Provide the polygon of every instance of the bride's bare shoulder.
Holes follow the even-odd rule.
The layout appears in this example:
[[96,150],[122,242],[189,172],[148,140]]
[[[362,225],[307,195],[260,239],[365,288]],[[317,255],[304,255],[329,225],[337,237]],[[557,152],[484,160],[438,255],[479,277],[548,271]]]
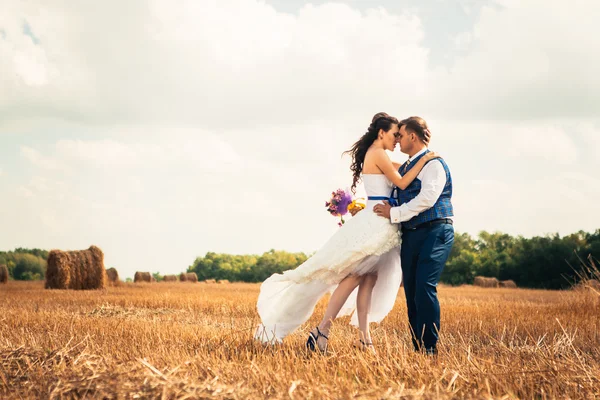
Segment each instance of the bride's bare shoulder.
[[383,157],[389,158],[384,149],[378,148],[370,148],[365,155],[363,169],[363,173],[367,174],[374,173],[379,174],[383,173],[381,168]]
[[384,157],[382,156],[388,157],[384,149],[380,148],[372,148],[368,149],[365,155],[365,162],[367,158],[377,158]]

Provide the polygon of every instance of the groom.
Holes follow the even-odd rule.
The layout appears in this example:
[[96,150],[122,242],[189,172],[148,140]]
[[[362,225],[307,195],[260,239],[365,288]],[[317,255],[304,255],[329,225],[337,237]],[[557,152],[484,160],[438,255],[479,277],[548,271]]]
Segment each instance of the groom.
[[[390,219],[392,223],[399,223],[402,232],[401,261],[403,279],[413,343],[417,351],[423,350],[428,354],[435,355],[440,325],[440,309],[436,288],[454,241],[453,216],[453,208],[451,203],[452,189],[452,180],[448,166],[443,159],[439,158],[428,162],[413,182],[404,191],[394,187],[399,207],[391,207],[389,203],[376,205],[374,211],[379,215]],[[408,161],[401,166],[399,171],[402,176],[412,168],[421,157],[429,151],[427,145],[430,135],[426,122],[421,117],[410,117],[400,122],[399,136],[397,138],[401,151],[409,156]]]

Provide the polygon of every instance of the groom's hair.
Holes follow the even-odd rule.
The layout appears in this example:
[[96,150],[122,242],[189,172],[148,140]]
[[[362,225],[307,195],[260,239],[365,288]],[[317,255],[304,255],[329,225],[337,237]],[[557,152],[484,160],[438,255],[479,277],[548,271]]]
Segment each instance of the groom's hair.
[[426,144],[428,144],[431,136],[431,132],[430,132],[426,122],[423,118],[417,116],[413,116],[403,120],[398,123],[400,127],[404,126],[406,131],[412,133],[416,134],[419,139]]

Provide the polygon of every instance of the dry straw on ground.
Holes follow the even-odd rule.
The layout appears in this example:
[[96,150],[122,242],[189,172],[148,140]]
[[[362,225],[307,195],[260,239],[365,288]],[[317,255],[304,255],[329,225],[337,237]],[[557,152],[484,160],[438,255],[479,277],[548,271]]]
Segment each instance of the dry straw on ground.
[[106,272],[104,266],[104,257],[102,252],[97,246],[91,246],[89,249],[80,251],[71,251],[51,250],[48,256],[45,287],[48,289],[72,289],[76,290],[101,289],[105,287],[107,282]]
[[487,288],[498,288],[499,286],[499,282],[497,278],[493,277],[489,278],[489,277],[478,276],[474,278],[474,285],[477,286]]
[[163,281],[166,282],[176,282],[178,280],[176,275],[166,275],[163,277]]
[[304,344],[309,330],[317,324],[325,309],[327,298],[318,303],[315,313],[301,329],[278,346],[262,346],[251,339],[257,322],[256,303],[260,285],[237,283],[226,285],[136,285],[127,283],[101,291],[43,292],[41,283],[10,281],[0,292],[0,398],[121,398],[308,399],[592,399],[600,396],[600,296],[590,291],[554,291],[519,289],[490,290],[472,286],[458,287],[440,287],[438,293],[442,308],[442,328],[438,358],[430,358],[412,351],[407,328],[406,308],[401,289],[395,307],[380,325],[373,325],[373,340],[378,354],[374,357],[351,346],[358,332],[348,324],[348,318],[337,320],[332,327],[329,352],[325,355],[305,353]]
[[6,265],[0,265],[0,283],[6,283],[8,282],[9,274],[8,269]]
[[179,279],[180,277],[180,281],[185,282],[190,282],[194,283],[198,282],[198,278],[195,272],[189,272],[187,273],[181,273]]
[[106,270],[107,278],[108,278],[108,282],[113,285],[117,285],[120,281],[118,271],[114,268],[110,268]]
[[143,272],[137,271],[134,275],[134,283],[148,282],[149,283],[154,281],[154,279],[150,273],[148,272]]
[[508,288],[517,288],[517,287],[516,283],[512,280],[506,280],[502,281],[499,281],[499,287]]
[[216,280],[214,279],[207,279],[202,282],[207,283],[213,284],[216,283]]

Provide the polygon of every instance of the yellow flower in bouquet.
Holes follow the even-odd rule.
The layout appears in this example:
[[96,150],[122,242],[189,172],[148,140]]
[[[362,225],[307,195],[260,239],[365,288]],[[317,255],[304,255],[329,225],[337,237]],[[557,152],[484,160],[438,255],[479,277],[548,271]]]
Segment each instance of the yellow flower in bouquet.
[[348,207],[348,210],[351,211],[355,210],[359,211],[364,209],[366,206],[363,201],[365,200],[363,198],[359,198],[354,200],[353,200]]

